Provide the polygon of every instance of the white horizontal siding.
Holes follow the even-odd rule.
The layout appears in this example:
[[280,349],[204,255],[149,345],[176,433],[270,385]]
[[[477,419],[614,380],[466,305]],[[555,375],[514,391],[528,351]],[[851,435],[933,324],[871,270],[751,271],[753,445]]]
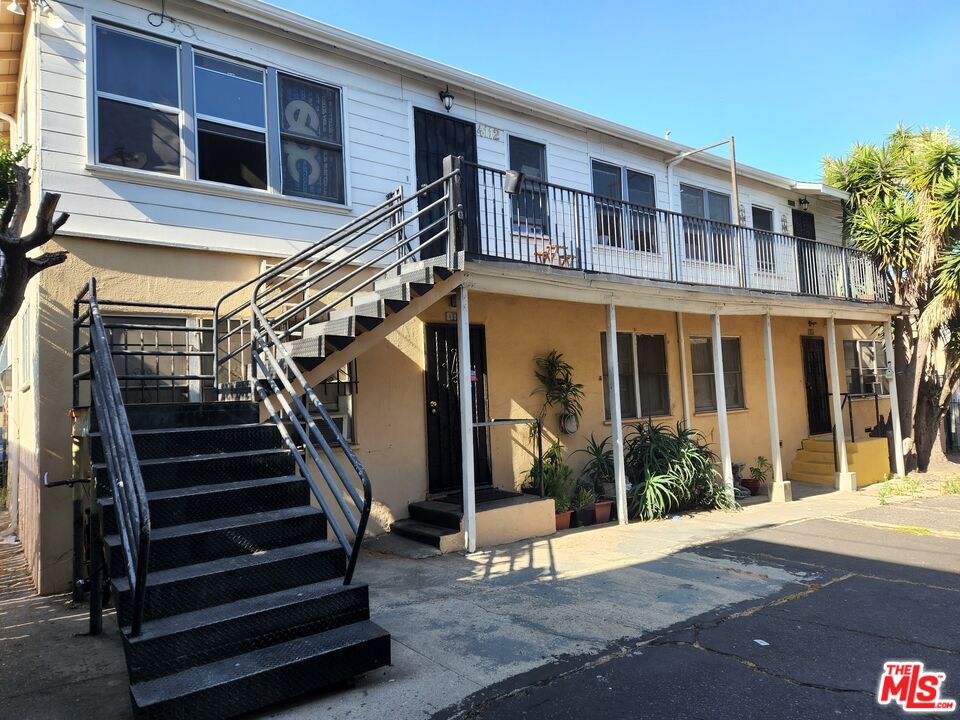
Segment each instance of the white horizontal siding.
[[[62,208],[72,213],[69,228],[74,233],[141,241],[274,254],[288,252],[298,242],[312,242],[374,205],[399,185],[411,193],[416,186],[412,127],[414,106],[442,112],[437,93],[443,83],[401,73],[334,50],[324,51],[298,40],[249,27],[231,19],[209,15],[181,5],[176,15],[194,29],[194,46],[240,57],[298,75],[343,87],[349,212],[327,210],[322,203],[307,209],[300,200],[287,203],[275,194],[268,203],[249,193],[227,192],[221,195],[183,189],[106,177],[90,168],[87,67],[92,67],[86,48],[89,19],[97,17],[150,33],[146,15],[157,8],[146,1],[84,0],[54,5],[67,24],[56,32],[40,23],[39,57],[41,98],[40,128],[41,182],[43,189],[63,193]],[[668,208],[665,160],[659,153],[590,131],[559,125],[519,109],[499,106],[453,86],[455,98],[451,116],[500,129],[500,140],[477,136],[478,162],[501,170],[507,167],[510,135],[545,144],[548,182],[590,192],[592,157],[656,176],[657,206]],[[748,214],[752,202],[774,209],[776,231],[780,231],[780,217],[791,218],[787,201],[800,195],[743,181],[740,199]],[[679,181],[730,193],[729,178],[687,160],[677,167],[674,191],[679,199]],[[818,239],[839,241],[839,204],[810,200],[816,216]],[[162,33],[188,42],[165,25]]]

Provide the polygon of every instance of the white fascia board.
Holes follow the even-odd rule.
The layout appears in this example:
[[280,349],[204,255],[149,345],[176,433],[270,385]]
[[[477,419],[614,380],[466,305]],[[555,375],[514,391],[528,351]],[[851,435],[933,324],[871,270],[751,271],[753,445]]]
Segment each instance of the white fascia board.
[[849,193],[825,184],[808,182],[798,182],[794,183],[794,189],[800,192],[815,193],[845,201],[849,199]]
[[[197,0],[198,4],[206,5],[219,14],[231,14],[298,37],[354,54],[366,59],[433,79],[442,84],[449,84],[491,99],[524,113],[534,113],[548,120],[591,130],[636,143],[672,156],[695,149],[561,104],[483,77],[335,27],[259,0]],[[787,190],[795,189],[796,180],[738,163],[737,168],[740,176]],[[729,170],[729,159],[708,153],[700,153],[688,161],[723,170]]]

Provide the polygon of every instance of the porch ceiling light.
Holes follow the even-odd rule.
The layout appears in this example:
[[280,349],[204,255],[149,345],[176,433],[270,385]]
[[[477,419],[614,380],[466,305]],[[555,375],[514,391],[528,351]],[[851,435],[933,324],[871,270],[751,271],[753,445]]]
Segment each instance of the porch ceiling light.
[[[64,27],[65,21],[58,15],[54,11],[48,0],[29,0],[33,8],[50,28],[55,30]],[[23,16],[25,13],[18,0],[11,0],[4,8],[11,13]]]
[[452,109],[454,100],[454,95],[450,92],[448,84],[447,87],[442,91],[438,93],[440,99],[446,111],[448,112]]
[[21,16],[25,14],[23,9],[20,6],[18,0],[12,0],[6,5],[5,9],[10,12]]

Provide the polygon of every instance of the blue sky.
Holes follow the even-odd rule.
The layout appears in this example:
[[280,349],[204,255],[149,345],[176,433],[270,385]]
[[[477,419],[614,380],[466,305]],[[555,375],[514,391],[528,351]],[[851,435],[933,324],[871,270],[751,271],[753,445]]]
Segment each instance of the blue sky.
[[319,3],[314,0],[271,0],[276,4],[331,24],[660,136],[669,128],[673,140],[698,147],[735,134],[739,161],[802,180],[819,179],[823,154],[843,154],[854,141],[878,141],[899,122],[911,125],[955,125],[960,112],[960,2],[923,0],[742,1],[598,2],[448,1],[347,0]]

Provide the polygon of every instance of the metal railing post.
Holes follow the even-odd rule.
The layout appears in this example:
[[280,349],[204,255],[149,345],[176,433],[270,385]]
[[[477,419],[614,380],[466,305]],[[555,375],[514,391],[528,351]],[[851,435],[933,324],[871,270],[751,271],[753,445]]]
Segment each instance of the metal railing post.
[[453,268],[457,252],[462,249],[466,251],[463,235],[462,174],[463,158],[459,156],[446,156],[443,160],[443,175],[451,175],[447,181],[447,255],[448,267]]

